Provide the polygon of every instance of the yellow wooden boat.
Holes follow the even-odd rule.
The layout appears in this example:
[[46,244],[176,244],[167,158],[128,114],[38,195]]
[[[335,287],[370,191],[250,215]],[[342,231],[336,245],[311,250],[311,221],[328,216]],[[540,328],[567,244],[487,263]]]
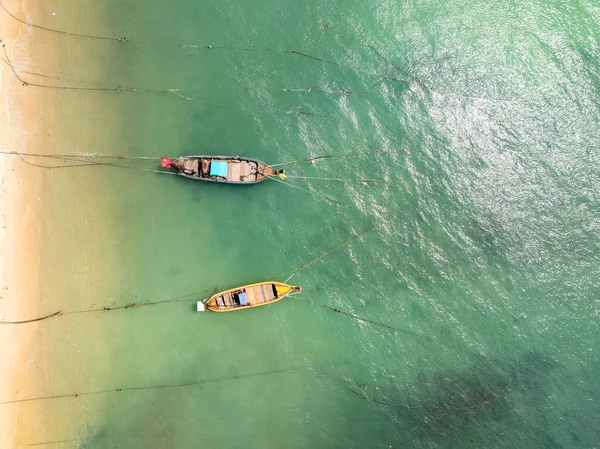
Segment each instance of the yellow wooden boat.
[[280,282],[268,281],[235,288],[217,293],[205,300],[197,302],[197,311],[211,310],[217,312],[226,312],[246,309],[271,304],[279,300],[293,292],[297,292],[301,291],[301,287],[288,285]]

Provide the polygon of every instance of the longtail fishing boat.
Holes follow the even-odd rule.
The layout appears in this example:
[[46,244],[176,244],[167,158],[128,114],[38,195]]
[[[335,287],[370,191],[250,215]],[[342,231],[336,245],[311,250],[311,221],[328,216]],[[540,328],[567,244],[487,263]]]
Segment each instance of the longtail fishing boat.
[[172,160],[166,157],[161,158],[161,166],[166,169],[171,169],[176,171],[179,175],[196,180],[235,184],[253,184],[261,182],[270,177],[278,176],[282,179],[285,179],[285,170],[277,170],[262,162],[256,159],[236,156],[222,156],[197,155],[193,156],[185,156]]
[[280,300],[291,293],[302,291],[301,287],[288,285],[280,282],[268,281],[235,288],[217,293],[205,300],[197,302],[197,311],[211,310],[217,312],[226,312],[246,309],[271,304]]

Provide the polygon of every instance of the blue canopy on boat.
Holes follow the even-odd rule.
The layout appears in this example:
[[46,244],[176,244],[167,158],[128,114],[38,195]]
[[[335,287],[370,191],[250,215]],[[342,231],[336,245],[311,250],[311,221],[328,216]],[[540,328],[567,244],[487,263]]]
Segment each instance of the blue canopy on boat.
[[228,169],[228,163],[225,161],[218,161],[213,160],[211,163],[210,172],[210,176],[227,177]]
[[247,302],[246,293],[244,292],[240,292],[238,296],[239,297],[240,305],[245,305],[249,304]]

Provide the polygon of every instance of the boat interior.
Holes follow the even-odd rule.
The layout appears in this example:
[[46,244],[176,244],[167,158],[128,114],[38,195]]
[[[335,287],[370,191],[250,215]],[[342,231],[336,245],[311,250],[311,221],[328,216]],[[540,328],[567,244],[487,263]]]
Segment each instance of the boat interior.
[[260,285],[251,286],[238,290],[230,291],[214,297],[216,305],[219,309],[225,309],[249,306],[253,306],[274,301],[278,296],[276,284],[262,284]]
[[258,170],[262,171],[266,169],[269,173],[264,173],[271,176],[273,170],[264,166],[259,167],[258,162],[240,159],[225,159],[221,160],[212,158],[206,158],[190,157],[178,161],[177,166],[182,174],[193,177],[210,180],[217,181],[237,182],[241,183],[248,182],[255,182],[266,177]]

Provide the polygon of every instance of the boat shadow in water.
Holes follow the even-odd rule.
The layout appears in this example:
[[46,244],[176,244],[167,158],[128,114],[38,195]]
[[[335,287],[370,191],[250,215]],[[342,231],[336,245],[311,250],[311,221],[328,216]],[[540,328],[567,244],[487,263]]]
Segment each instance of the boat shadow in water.
[[[422,381],[409,385],[382,384],[378,385],[360,384],[347,384],[346,388],[354,395],[372,405],[374,412],[381,413],[380,407],[390,409],[384,432],[393,436],[387,447],[411,447],[430,448],[467,446],[492,448],[497,447],[562,447],[549,431],[551,421],[555,422],[556,416],[550,416],[548,404],[549,390],[560,381],[560,365],[548,356],[538,352],[532,352],[511,361],[485,360],[456,375],[443,375],[433,380],[429,377],[421,376]],[[391,432],[390,425],[395,429]]]

